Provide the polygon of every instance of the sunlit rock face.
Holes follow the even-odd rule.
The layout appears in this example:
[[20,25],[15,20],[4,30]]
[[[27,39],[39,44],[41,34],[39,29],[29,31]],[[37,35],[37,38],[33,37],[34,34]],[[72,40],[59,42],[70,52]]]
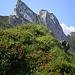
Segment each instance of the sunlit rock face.
[[17,24],[25,23],[29,22],[34,23],[36,22],[36,15],[25,3],[20,0],[18,0],[14,9],[13,13],[11,14],[9,24],[12,26],[19,25]]
[[49,13],[47,10],[43,10],[43,9],[39,12],[40,20],[40,24],[46,25],[45,26],[49,29],[47,30],[51,30],[55,38],[57,38],[59,40],[66,40],[67,42],[67,38],[62,29],[59,23],[59,22],[53,13]]
[[[67,42],[67,38],[62,29],[59,23],[59,22],[53,13],[49,13],[47,10],[43,10],[43,8],[39,13],[39,14],[34,13],[25,3],[20,0],[18,0],[15,7],[13,12],[10,17],[9,23],[12,27],[16,25],[27,23],[37,23],[37,20],[40,22],[38,23],[44,25],[49,29],[47,30],[51,30],[55,38],[59,40],[66,40]],[[37,18],[38,18],[40,19],[38,20]]]

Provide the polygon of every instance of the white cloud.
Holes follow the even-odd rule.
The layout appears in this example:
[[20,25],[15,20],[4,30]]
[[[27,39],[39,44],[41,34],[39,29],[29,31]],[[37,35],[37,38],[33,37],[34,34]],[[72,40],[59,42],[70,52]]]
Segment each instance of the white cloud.
[[71,33],[69,32],[75,32],[75,27],[71,26],[68,26],[64,24],[60,24],[63,30],[66,35],[69,34]]

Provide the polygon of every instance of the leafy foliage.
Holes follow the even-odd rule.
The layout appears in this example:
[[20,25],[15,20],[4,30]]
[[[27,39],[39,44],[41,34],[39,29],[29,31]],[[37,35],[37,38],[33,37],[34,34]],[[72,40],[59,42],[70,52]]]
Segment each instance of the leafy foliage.
[[64,52],[60,46],[60,45],[59,41],[55,39],[52,35],[51,31],[48,31],[45,26],[39,25],[28,24],[24,25],[16,26],[16,27],[5,30],[0,30],[0,75],[57,75],[55,74],[60,75],[73,75],[75,72],[75,58],[71,55],[68,54]]

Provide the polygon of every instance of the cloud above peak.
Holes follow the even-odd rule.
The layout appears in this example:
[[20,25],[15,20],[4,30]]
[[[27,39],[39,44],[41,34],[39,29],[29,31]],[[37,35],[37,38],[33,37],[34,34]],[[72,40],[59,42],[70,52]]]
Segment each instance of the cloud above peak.
[[61,24],[60,24],[63,30],[66,35],[69,34],[71,33],[69,32],[75,32],[75,27],[71,26],[68,26],[63,23]]

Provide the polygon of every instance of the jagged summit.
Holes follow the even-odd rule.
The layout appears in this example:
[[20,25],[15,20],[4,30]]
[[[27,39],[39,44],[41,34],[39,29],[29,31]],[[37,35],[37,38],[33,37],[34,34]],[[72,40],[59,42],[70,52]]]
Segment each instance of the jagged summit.
[[36,22],[36,15],[25,3],[20,0],[18,0],[13,12],[11,16],[10,15],[10,19],[9,24],[12,26],[19,25],[17,24],[30,22],[32,23]]
[[17,2],[20,2],[22,0],[17,0]]
[[62,29],[57,18],[56,17],[53,13],[49,13],[48,11],[43,9],[41,10],[40,10],[39,14],[37,14],[30,9],[25,3],[20,0],[18,0],[14,9],[13,13],[11,14],[9,23],[12,27],[13,26],[25,23],[30,23],[28,22],[33,23],[37,23],[37,20],[39,24],[45,25],[48,29],[49,30],[51,30],[55,38],[59,40],[66,40],[67,42],[67,38]]
[[62,29],[60,25],[58,20],[53,13],[49,13],[47,10],[43,10],[43,8],[39,13],[40,19],[40,23],[45,25],[48,29],[49,30],[51,30],[54,36],[55,37],[60,40],[67,40],[67,38]]

